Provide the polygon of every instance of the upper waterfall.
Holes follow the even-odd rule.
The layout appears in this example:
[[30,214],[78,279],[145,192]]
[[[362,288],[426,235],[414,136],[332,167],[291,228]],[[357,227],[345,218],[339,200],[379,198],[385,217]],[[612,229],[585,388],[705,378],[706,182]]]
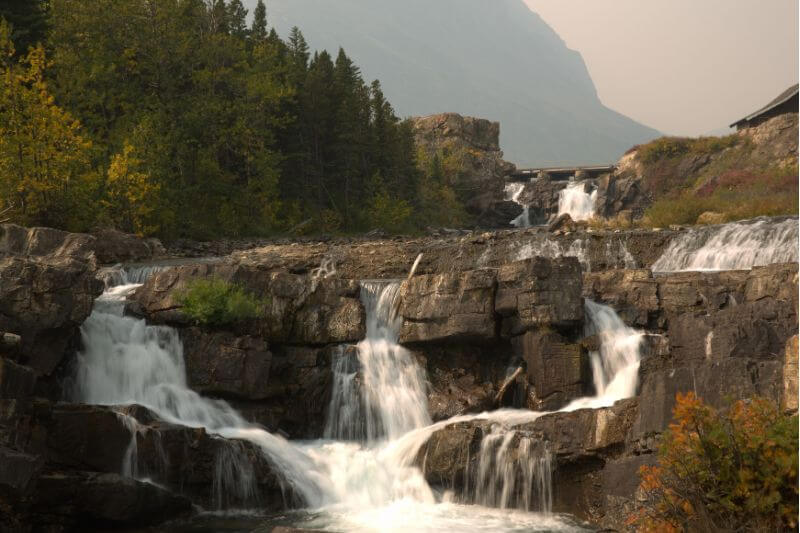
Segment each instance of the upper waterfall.
[[598,193],[597,189],[590,193],[586,192],[586,182],[576,182],[571,184],[559,193],[559,201],[558,216],[565,214],[569,214],[572,219],[576,221],[588,220],[594,216],[595,209],[595,205]]
[[741,270],[751,269],[755,266],[798,261],[798,218],[778,219],[761,218],[748,221],[691,229],[674,238],[662,255],[652,266],[653,272]]

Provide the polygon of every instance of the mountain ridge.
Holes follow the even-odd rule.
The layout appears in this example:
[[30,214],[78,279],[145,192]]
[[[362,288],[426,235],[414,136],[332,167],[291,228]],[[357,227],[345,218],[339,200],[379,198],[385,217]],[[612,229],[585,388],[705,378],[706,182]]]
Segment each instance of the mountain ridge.
[[[269,21],[284,36],[292,26],[299,26],[313,49],[327,49],[333,52],[341,46],[360,65],[366,78],[380,78],[387,96],[401,116],[421,116],[449,112],[490,119],[501,123],[501,143],[508,159],[520,165],[540,165],[614,162],[629,147],[659,136],[658,132],[602,105],[581,54],[568,48],[558,34],[520,0],[435,0],[337,0],[270,0],[267,5]],[[248,7],[252,9],[256,0],[248,0]]]

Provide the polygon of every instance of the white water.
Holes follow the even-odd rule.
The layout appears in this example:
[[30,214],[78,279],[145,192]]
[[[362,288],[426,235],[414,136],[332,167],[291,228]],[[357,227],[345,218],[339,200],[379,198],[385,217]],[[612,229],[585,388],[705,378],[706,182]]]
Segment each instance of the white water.
[[[585,240],[576,239],[568,245],[544,238],[532,240],[519,248],[514,259],[519,261],[539,256],[554,259],[560,257],[573,257],[577,258],[586,272],[592,272],[592,265]],[[610,268],[637,268],[637,263],[626,247],[622,240],[608,240],[605,249],[605,264]]]
[[[535,420],[544,413],[508,409],[429,423],[424,374],[410,353],[396,343],[398,283],[364,282],[361,297],[368,314],[367,337],[354,348],[343,347],[334,364],[334,388],[325,435],[330,440],[294,443],[249,424],[225,402],[204,398],[187,388],[181,342],[175,329],[147,325],[141,320],[123,316],[124,299],[137,285],[114,286],[98,299],[92,314],[82,328],[85,350],[80,354],[76,386],[79,401],[109,405],[141,403],[167,421],[193,427],[204,427],[214,435],[254,443],[282,475],[284,483],[319,517],[306,526],[352,531],[552,531],[577,529],[559,517],[510,509],[549,511],[551,504],[551,456],[546,444],[512,428]],[[465,493],[436,495],[414,464],[420,449],[434,432],[456,421],[483,420],[491,423],[491,435],[482,443],[475,480],[468,482]],[[626,338],[639,335],[624,327],[609,308],[587,302],[588,332],[599,332],[604,347],[594,358],[598,394],[596,405],[606,405],[635,391],[638,344]],[[255,499],[253,473],[242,450],[234,446],[218,458],[212,496],[217,507]],[[125,469],[129,476],[137,476],[134,421]],[[464,505],[458,502],[476,502],[480,505]],[[507,508],[503,512],[485,506]]]
[[527,228],[531,227],[529,212],[529,206],[521,203],[519,199],[525,187],[524,183],[511,182],[505,185],[506,200],[512,201],[523,207],[523,213],[509,223],[516,228]]
[[652,266],[652,270],[658,272],[691,271],[746,270],[755,266],[798,261],[798,219],[777,220],[765,219],[700,228],[691,229],[674,238],[662,255]]
[[559,193],[559,208],[557,216],[565,214],[569,214],[573,221],[583,221],[594,217],[595,205],[598,193],[597,189],[591,193],[585,193],[585,182],[576,182],[571,184]]

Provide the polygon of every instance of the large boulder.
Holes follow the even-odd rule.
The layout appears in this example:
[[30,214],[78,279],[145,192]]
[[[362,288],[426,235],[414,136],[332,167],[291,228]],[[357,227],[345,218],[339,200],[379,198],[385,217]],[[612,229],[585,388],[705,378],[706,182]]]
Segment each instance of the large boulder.
[[482,269],[466,272],[416,276],[403,283],[401,290],[401,303],[398,313],[404,318],[398,339],[402,343],[411,343],[437,341],[493,340],[496,334],[496,325],[494,313],[494,296],[496,280],[496,271],[492,269]]
[[21,336],[22,341],[17,358],[19,362],[32,368],[38,376],[50,376],[61,363],[66,354],[77,342],[79,327],[90,314],[94,299],[103,291],[102,283],[95,278],[96,262],[93,250],[94,239],[87,235],[75,234],[42,228],[27,229],[4,224],[0,229],[0,330]]
[[499,145],[500,124],[496,122],[448,113],[410,119],[417,147],[431,157],[438,155],[457,160],[460,166],[453,188],[458,191],[470,191],[469,197],[464,198],[467,210],[478,217],[492,209],[494,204],[504,202],[504,177],[515,169],[514,165],[504,161]]
[[250,336],[238,336],[228,331],[209,332],[194,327],[182,331],[181,336],[183,343],[188,385],[194,390],[204,394],[231,396],[254,400],[264,399],[269,393],[269,376],[272,354],[268,351],[266,342],[259,338]]
[[110,264],[126,262],[133,262],[149,260],[166,254],[166,250],[158,239],[144,239],[134,235],[125,233],[112,229],[103,229],[93,232],[96,239],[94,246],[95,254],[100,264]]

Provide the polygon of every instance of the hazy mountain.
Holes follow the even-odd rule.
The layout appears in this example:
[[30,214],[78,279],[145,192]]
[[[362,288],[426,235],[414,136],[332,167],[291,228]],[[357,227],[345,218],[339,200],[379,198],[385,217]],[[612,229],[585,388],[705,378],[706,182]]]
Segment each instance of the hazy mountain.
[[[380,78],[386,94],[401,116],[424,115],[448,111],[501,121],[501,143],[507,159],[521,165],[545,165],[565,163],[597,163],[615,161],[627,148],[659,135],[654,131],[602,105],[580,54],[567,48],[559,36],[520,0],[267,0],[268,19],[284,37],[292,26],[299,26],[312,47],[335,52],[341,45],[360,67],[367,79]],[[248,0],[251,10],[256,0]]]

